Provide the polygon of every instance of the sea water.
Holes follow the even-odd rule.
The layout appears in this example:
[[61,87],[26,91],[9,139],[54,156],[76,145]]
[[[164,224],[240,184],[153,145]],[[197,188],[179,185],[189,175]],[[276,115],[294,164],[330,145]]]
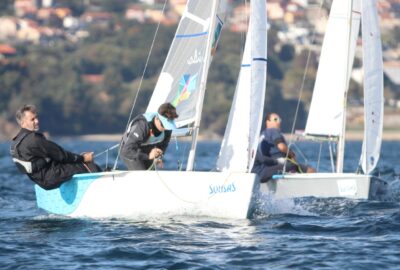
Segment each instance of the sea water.
[[[400,269],[400,164],[398,159],[400,150],[400,142],[383,142],[381,159],[378,165],[381,176],[389,182],[391,192],[381,201],[365,201],[334,198],[330,199],[320,199],[312,198],[276,201],[266,198],[258,207],[256,216],[248,220],[238,220],[183,216],[176,217],[166,216],[142,220],[103,219],[99,220],[66,218],[49,214],[37,208],[32,182],[25,176],[18,173],[8,154],[9,143],[0,143],[0,269],[211,269]],[[199,142],[195,167],[200,170],[213,170],[219,148],[219,142]],[[190,144],[172,142],[164,158],[166,169],[177,169],[185,166],[185,154]],[[99,154],[116,142],[90,142],[60,139],[56,141],[72,152],[93,151]],[[330,170],[329,154],[321,154],[321,162],[311,161],[320,155],[319,144],[300,142],[296,144],[312,166]],[[346,146],[345,171],[355,171],[358,165],[361,142],[348,142]],[[101,167],[112,167],[117,154],[111,151],[109,156],[103,155],[96,158]],[[124,166],[118,162],[118,168]]]

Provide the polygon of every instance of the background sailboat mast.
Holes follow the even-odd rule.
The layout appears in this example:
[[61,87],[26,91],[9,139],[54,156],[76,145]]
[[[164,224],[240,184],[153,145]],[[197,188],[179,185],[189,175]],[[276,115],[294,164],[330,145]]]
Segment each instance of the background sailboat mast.
[[201,120],[201,116],[203,105],[205,91],[208,72],[207,73],[210,63],[211,59],[212,39],[214,35],[216,16],[218,4],[218,0],[214,0],[213,3],[212,13],[210,19],[209,31],[208,35],[207,48],[205,55],[204,61],[206,61],[206,65],[203,65],[203,70],[201,78],[200,87],[200,95],[197,101],[196,110],[196,114],[195,119],[192,136],[192,140],[191,149],[189,153],[187,166],[186,170],[191,171],[193,170],[195,154],[196,149],[199,130]]
[[348,30],[347,48],[346,67],[346,71],[345,76],[343,81],[344,85],[343,84],[344,90],[343,102],[342,125],[342,129],[339,135],[338,142],[337,150],[337,154],[336,173],[343,173],[344,156],[345,148],[345,134],[346,128],[347,106],[347,100],[348,90],[350,78],[349,74],[352,67],[350,65],[350,59],[352,30],[353,18],[353,0],[350,0],[349,3],[350,7],[348,9],[348,21],[349,25]]

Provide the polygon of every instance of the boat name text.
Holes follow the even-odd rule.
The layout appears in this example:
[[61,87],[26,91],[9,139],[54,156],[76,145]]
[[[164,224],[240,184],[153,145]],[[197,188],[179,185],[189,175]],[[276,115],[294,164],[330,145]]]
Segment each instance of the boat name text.
[[222,193],[235,192],[236,190],[235,184],[232,181],[232,183],[221,185],[209,185],[209,189],[210,189],[209,195],[213,195],[218,193]]
[[194,51],[194,55],[193,55],[187,60],[187,64],[189,65],[196,64],[202,62],[203,62],[203,58],[201,52],[198,52],[197,49]]

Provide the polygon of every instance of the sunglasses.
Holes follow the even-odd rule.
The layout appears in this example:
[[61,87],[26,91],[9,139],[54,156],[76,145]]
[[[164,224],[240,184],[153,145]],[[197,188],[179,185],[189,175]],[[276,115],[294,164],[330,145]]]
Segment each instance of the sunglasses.
[[271,119],[269,120],[272,121],[279,123],[281,122],[281,118],[277,117],[275,117]]

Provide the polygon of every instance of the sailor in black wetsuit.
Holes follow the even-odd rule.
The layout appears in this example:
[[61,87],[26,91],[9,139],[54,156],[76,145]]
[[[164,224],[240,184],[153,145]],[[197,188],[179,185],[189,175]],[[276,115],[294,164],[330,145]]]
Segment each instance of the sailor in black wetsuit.
[[132,120],[122,139],[121,148],[121,158],[127,166],[129,170],[145,170],[151,167],[155,159],[157,159],[157,165],[161,167],[163,166],[162,160],[160,158],[165,151],[170,141],[172,130],[177,128],[174,121],[178,116],[175,107],[169,103],[164,103],[159,108],[157,113],[146,113],[138,116]]
[[36,112],[35,106],[31,105],[25,105],[17,111],[16,116],[17,121],[21,127],[19,133],[13,138],[10,149],[13,160],[22,173],[26,173],[30,179],[44,189],[53,189],[58,187],[64,182],[68,180],[75,174],[92,172],[96,172],[100,171],[99,167],[93,163],[93,153],[84,153],[81,155],[75,154],[65,150],[57,144],[46,139],[43,134],[39,133],[39,121]]

